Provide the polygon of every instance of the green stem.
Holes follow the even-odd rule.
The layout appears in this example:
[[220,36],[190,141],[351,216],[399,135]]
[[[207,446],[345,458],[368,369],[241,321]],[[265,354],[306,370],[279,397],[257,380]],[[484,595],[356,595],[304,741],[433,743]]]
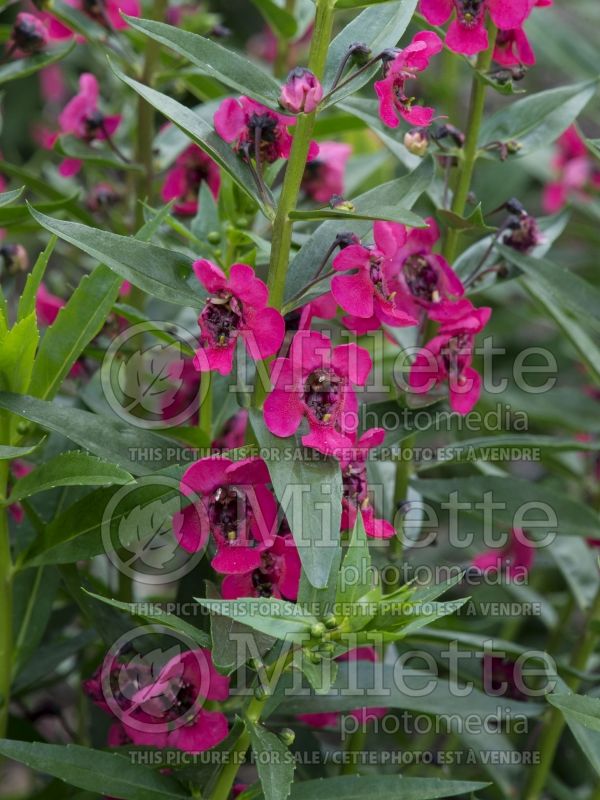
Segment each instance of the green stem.
[[[542,734],[539,741],[540,761],[532,767],[523,797],[526,800],[539,800],[546,784],[565,725],[565,719],[560,709],[552,708],[548,713],[542,729]],[[590,657],[593,652],[598,639],[595,629],[600,621],[600,589],[587,615],[586,625],[584,634],[570,661],[570,665],[573,669],[581,672],[585,671]],[[572,691],[576,692],[581,683],[581,678],[570,675],[565,678],[565,682]]]
[[[294,133],[292,147],[285,174],[281,195],[273,225],[272,245],[268,279],[271,305],[278,309],[282,308],[292,233],[292,221],[289,217],[290,213],[295,210],[306,163],[311,139],[315,123],[316,112],[298,115]],[[315,24],[308,63],[308,67],[320,80],[323,75],[333,23],[334,0],[317,0]]]
[[[144,222],[142,202],[144,199],[151,203],[154,174],[153,144],[154,140],[154,108],[140,96],[138,99],[137,116],[136,160],[143,168],[136,179],[135,196],[135,230],[139,230]],[[141,82],[145,85],[151,86],[160,54],[160,43],[152,39],[147,39],[145,56]],[[166,0],[154,0],[151,18],[160,21],[164,21],[168,4]]]
[[[280,311],[283,305],[286,277],[292,238],[292,230],[293,222],[290,218],[290,213],[295,210],[307,159],[317,111],[299,115],[294,130],[292,146],[286,169],[281,193],[273,225],[270,263],[267,281],[270,305]],[[314,29],[307,66],[320,80],[323,76],[333,24],[334,8],[335,0],[315,0],[317,4]],[[253,396],[253,406],[260,409],[268,388],[257,379]]]
[[[229,753],[229,759],[222,770],[210,796],[211,800],[225,800],[229,797],[238,771],[243,762],[245,753],[250,745],[250,735],[246,727]],[[262,712],[271,692],[265,692],[259,696],[255,696],[247,706],[244,715],[245,719],[255,724],[259,722]],[[286,651],[267,670],[267,679],[270,690],[275,689],[269,685],[273,676],[282,674],[293,657],[292,651]]]
[[[473,78],[469,111],[461,168],[454,194],[451,210],[456,214],[463,217],[471,185],[475,162],[477,158],[479,133],[483,117],[486,91],[486,85],[477,73],[488,71],[491,65],[497,32],[496,27],[490,24],[488,28],[489,46],[487,50],[479,54],[476,64],[477,72]],[[447,233],[444,249],[444,256],[451,264],[456,256],[458,236],[458,230],[450,228]]]
[[201,381],[206,381],[208,385],[203,396],[201,396],[201,402],[199,410],[199,428],[206,433],[210,441],[212,441],[212,415],[213,409],[212,396],[213,388],[212,384],[211,373],[207,372],[202,374]]
[[[409,484],[413,469],[413,463],[412,459],[405,458],[405,451],[412,451],[416,440],[414,434],[406,439],[401,450],[401,457],[397,464],[396,469],[394,495],[394,511],[399,508],[399,504],[406,500]],[[400,561],[403,554],[403,532],[401,529],[397,534],[390,542],[390,557],[392,561]],[[388,591],[394,591],[398,585],[388,586]]]
[[[0,511],[0,675],[0,738],[5,737],[7,728],[12,666],[12,583],[13,569],[11,553],[8,520],[8,509],[3,507]],[[0,497],[6,497],[8,477],[9,461],[2,461],[0,465]]]

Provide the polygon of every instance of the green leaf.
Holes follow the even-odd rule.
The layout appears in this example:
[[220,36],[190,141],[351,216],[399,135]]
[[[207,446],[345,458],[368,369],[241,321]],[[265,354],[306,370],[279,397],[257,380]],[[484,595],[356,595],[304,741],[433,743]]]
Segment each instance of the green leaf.
[[584,611],[590,608],[600,587],[600,577],[596,560],[590,557],[590,547],[585,541],[568,537],[559,536],[549,545],[549,552],[557,567],[561,572],[575,599],[579,608]]
[[[578,695],[573,695],[565,683],[560,678],[554,692],[545,696],[548,701],[562,712],[573,735],[581,749],[598,775],[600,775],[600,732],[594,727],[590,727],[587,711],[591,710],[586,701],[593,701],[592,710],[598,705],[598,699],[587,696],[583,698],[586,702],[585,707],[581,709],[580,700],[575,700],[574,712],[571,704]],[[580,710],[584,713],[585,723],[579,717]]]
[[288,12],[273,0],[252,0],[252,2],[259,10],[267,23],[278,36],[284,39],[293,39],[297,32],[297,23],[293,15]]
[[185,800],[190,796],[175,779],[163,775],[147,767],[132,763],[129,757],[115,753],[105,752],[71,744],[57,745],[34,742],[13,741],[2,739],[0,743],[0,753],[8,758],[18,761],[36,770],[57,778],[71,785],[96,793],[100,786],[102,791],[122,800]]
[[7,460],[12,460],[18,458],[24,458],[34,452],[43,442],[45,437],[34,444],[26,446],[0,446],[0,461]]
[[122,236],[78,223],[57,220],[36,212],[32,209],[31,214],[43,227],[93,257],[125,279],[152,295],[168,302],[184,306],[202,306],[204,299],[199,283],[196,279],[188,280],[191,272],[191,260],[180,253],[130,237]]
[[551,694],[546,694],[546,698],[550,703],[561,711],[567,720],[573,720],[581,724],[585,727],[596,732],[600,732],[600,699],[595,697],[572,694]]
[[456,442],[439,448],[438,458],[418,465],[419,474],[431,469],[438,468],[450,463],[465,463],[483,460],[487,462],[506,461],[518,455],[518,451],[536,449],[546,452],[574,452],[589,451],[594,452],[600,450],[600,442],[596,441],[583,442],[577,439],[571,438],[524,434],[503,434],[496,436],[484,437]]
[[327,457],[317,458],[315,451],[303,447],[293,438],[285,439],[272,435],[264,424],[262,412],[251,408],[250,421],[262,452],[270,455],[265,458],[276,496],[287,519],[298,549],[303,568],[310,583],[319,589],[327,585],[331,567],[339,548],[339,537],[343,488],[341,470],[337,461]]
[[72,202],[80,202],[80,192],[77,191],[69,195],[44,203],[36,203],[35,206],[29,203],[0,208],[0,225],[7,226],[20,226],[30,222],[30,207],[41,213],[47,213],[52,214],[57,211],[61,210],[70,209]]
[[247,720],[246,725],[250,735],[252,748],[257,758],[257,769],[265,800],[285,800],[289,796],[294,775],[295,765],[295,759],[278,735],[269,731],[262,725]]
[[158,603],[128,603],[105,597],[84,589],[87,595],[110,606],[126,612],[131,616],[142,619],[153,624],[160,624],[177,632],[188,638],[198,647],[210,647],[210,638],[206,632],[196,627],[180,617],[163,610]]
[[[359,236],[365,236],[372,228],[370,222],[358,221],[351,226],[344,222],[331,220],[321,224],[313,233],[293,259],[288,269],[286,283],[286,297],[287,301],[282,313],[288,313],[327,290],[325,286],[313,289],[300,297],[300,292],[311,278],[322,258],[337,234],[350,230]],[[433,178],[433,160],[424,158],[413,172],[375,188],[352,200],[354,204],[359,204],[363,212],[372,211],[375,215],[380,207],[390,207],[401,203],[403,208],[409,210],[430,185]],[[297,295],[298,299],[290,302]]]
[[86,347],[102,328],[118,294],[121,283],[121,278],[106,266],[98,265],[90,275],[85,275],[63,308],[61,308],[55,321],[45,332],[34,364],[31,383],[29,389],[32,395],[45,399],[54,397],[66,377]]
[[11,504],[40,492],[46,491],[61,486],[84,486],[123,485],[133,480],[132,475],[115,465],[79,451],[73,451],[59,454],[16,481],[6,504]]
[[13,664],[13,677],[20,673],[24,666],[37,651],[52,613],[59,584],[59,576],[58,571],[50,567],[40,567],[34,570],[24,570],[17,573],[14,584],[13,593],[13,598],[15,617],[15,631],[16,635]]
[[[250,60],[208,38],[160,22],[126,16],[129,25],[154,40],[168,47],[187,59],[199,69],[202,74],[212,77],[242,95],[248,95],[264,104],[277,108],[280,91],[280,85],[274,78]],[[276,7],[279,14],[295,22],[292,17],[281,9]],[[272,0],[263,0],[264,6],[274,6]]]
[[338,578],[335,602],[339,605],[356,602],[373,588],[373,576],[371,568],[371,558],[361,512],[358,513],[350,541],[346,550]]
[[37,291],[42,280],[49,260],[55,247],[57,240],[57,236],[51,236],[45,249],[39,255],[35,263],[33,268],[27,277],[25,287],[19,301],[17,320],[21,320],[35,311],[36,297]]
[[[386,49],[396,46],[411,21],[418,0],[397,0],[380,8],[380,4],[366,9],[357,16],[334,38],[329,47],[323,84],[326,92],[330,89],[339,66],[350,45],[356,42],[365,43],[372,51],[374,56]],[[345,97],[356,92],[369,81],[378,70],[379,65],[375,64],[346,86],[334,93],[326,105],[340,102]],[[343,77],[351,74],[355,67],[350,66]]]
[[90,165],[123,171],[143,172],[144,168],[140,164],[118,158],[114,155],[112,155],[112,151],[104,147],[88,144],[72,136],[61,136],[55,141],[54,150],[62,156],[68,158],[73,158],[84,162]]
[[[600,516],[590,508],[554,489],[524,479],[490,476],[472,476],[445,480],[415,480],[411,483],[420,494],[435,501],[448,503],[451,493],[456,493],[458,502],[468,502],[472,505],[469,513],[481,513],[485,493],[495,502],[503,506],[488,512],[495,527],[522,527],[543,532],[553,530],[562,534],[586,536],[592,538],[596,537],[600,524]],[[525,514],[521,525],[515,521],[516,513],[528,507],[532,513]],[[479,510],[475,508],[475,504],[480,504]]]
[[[220,138],[211,124],[193,111],[170,97],[140,83],[128,77],[113,66],[115,74],[162,114],[176,125],[185,133],[225,171],[245,194],[257,203],[265,215],[271,218],[273,213],[271,208],[266,207],[258,195],[256,183],[248,166],[235,152],[230,145]],[[267,202],[272,205],[270,197]]]
[[342,10],[343,9],[351,9],[364,7],[378,5],[389,2],[391,0],[336,0],[335,5],[336,9]]
[[600,290],[582,278],[576,273],[560,266],[546,259],[536,258],[516,251],[511,248],[500,246],[498,250],[506,260],[513,264],[523,271],[534,284],[539,284],[542,288],[559,307],[565,307],[574,313],[580,321],[584,321],[592,318],[600,322]]
[[483,782],[453,781],[434,778],[405,778],[400,775],[379,775],[374,774],[366,776],[343,776],[331,778],[323,778],[295,783],[290,796],[292,800],[366,800],[371,800],[378,795],[388,800],[432,800],[470,794],[485,788],[490,784]]
[[526,155],[541,147],[552,143],[571,125],[594,95],[597,87],[597,80],[593,80],[552,89],[523,98],[496,112],[485,120],[480,131],[479,142],[481,147],[495,141],[505,142],[514,140],[521,146],[516,156]]
[[[120,466],[135,475],[149,474],[168,465],[167,452],[173,449],[173,442],[165,437],[84,410],[56,404],[29,396],[0,392],[0,407],[13,413],[37,423],[45,429],[59,433],[85,449],[104,459]],[[143,452],[147,448],[157,459],[145,464],[143,458],[136,460],[136,453]]]
[[450,228],[466,232],[471,231],[488,232],[497,230],[492,226],[487,225],[484,219],[480,202],[467,217],[462,217],[446,209],[442,209],[438,210],[438,215],[446,224]]
[[0,209],[10,204],[19,198],[22,194],[24,190],[24,187],[18,188],[20,189],[0,193]]
[[97,635],[95,631],[89,629],[75,635],[72,633],[65,638],[59,638],[55,635],[52,640],[38,646],[35,653],[35,658],[31,659],[19,670],[15,672],[11,691],[16,694],[35,688],[39,689],[43,683],[50,682],[56,678],[55,674],[59,667],[66,661],[79,653],[85,648],[97,640]]
[[36,349],[39,337],[35,313],[31,313],[8,330],[0,333],[0,389],[21,393],[26,391],[30,383]]
[[18,79],[24,78],[37,72],[42,69],[63,59],[72,51],[75,46],[75,42],[71,42],[68,46],[10,61],[0,66],[0,85]]
[[292,602],[272,598],[243,598],[235,600],[214,600],[206,598],[193,598],[200,604],[211,612],[228,617],[275,638],[302,644],[307,642],[310,637],[310,627],[318,622],[316,618]]
[[377,220],[397,222],[413,227],[426,227],[424,220],[416,214],[397,206],[381,207],[378,212],[374,211],[361,211],[360,205],[351,201],[352,209],[334,208],[326,207],[318,209],[293,211],[289,215],[290,219],[298,221],[327,220]]

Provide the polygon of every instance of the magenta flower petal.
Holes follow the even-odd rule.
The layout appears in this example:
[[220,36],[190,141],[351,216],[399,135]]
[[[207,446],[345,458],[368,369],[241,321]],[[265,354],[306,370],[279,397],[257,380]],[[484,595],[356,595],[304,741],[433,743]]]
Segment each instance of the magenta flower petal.
[[257,484],[265,484],[270,482],[270,476],[265,461],[259,457],[250,457],[240,461],[231,463],[225,470],[228,479],[228,483],[244,486],[251,486]]
[[244,302],[250,304],[257,310],[262,309],[267,304],[268,294],[268,289],[265,283],[256,276],[253,268],[248,265],[240,263],[236,263],[231,266],[229,282],[229,287],[234,294]]
[[354,343],[338,346],[333,350],[332,365],[338,374],[346,375],[353,384],[361,386],[365,385],[372,366],[372,361],[369,352],[364,348],[358,346]]
[[253,581],[253,572],[238,574],[229,574],[224,577],[220,587],[222,599],[237,599],[243,597],[251,597],[255,596],[255,591]]
[[449,18],[453,10],[453,4],[452,0],[420,0],[420,11],[429,23],[433,25],[443,25]]
[[473,55],[487,49],[488,45],[488,36],[487,31],[482,21],[471,29],[461,25],[455,18],[451,23],[448,29],[445,42],[447,47],[454,51],[466,55]]
[[212,494],[219,486],[231,484],[232,480],[228,476],[227,469],[235,463],[230,459],[220,456],[208,456],[197,461],[189,467],[184,473],[181,480],[181,490],[188,495],[194,493],[199,495]]
[[310,432],[302,437],[302,444],[308,447],[311,447],[325,455],[334,455],[351,447],[352,445],[351,439],[331,427],[323,426],[311,426]]
[[168,734],[168,745],[190,753],[199,753],[213,748],[227,737],[229,730],[226,716],[222,712],[200,709],[196,714],[195,721],[190,725],[182,725]]
[[390,127],[395,128],[400,124],[397,116],[393,90],[395,77],[391,74],[383,80],[374,83],[374,88],[379,100],[379,115],[382,121]]
[[363,266],[368,266],[370,259],[370,250],[362,245],[358,244],[352,244],[338,252],[332,263],[333,269],[337,271],[343,271]]
[[407,237],[407,231],[405,226],[398,223],[382,221],[376,221],[373,226],[373,230],[374,240],[377,247],[388,259],[395,255],[399,248],[405,244]]
[[214,116],[214,124],[217,134],[228,143],[233,142],[240,138],[244,130],[246,121],[245,113],[239,101],[233,98],[228,98],[221,103]]
[[487,0],[487,7],[490,15],[495,25],[501,29],[509,29],[518,28],[524,21],[531,11],[531,3],[527,0]]
[[373,315],[373,285],[367,273],[362,270],[355,275],[335,275],[331,282],[331,292],[337,303],[343,310],[354,316],[368,318]]
[[473,368],[467,367],[462,372],[458,381],[450,381],[449,392],[450,405],[452,410],[463,415],[468,414],[475,406],[479,398],[481,391],[481,377]]
[[278,352],[285,335],[285,321],[279,312],[275,308],[267,307],[262,309],[253,316],[251,324],[243,334],[244,342],[250,354],[254,360],[262,360]]
[[218,266],[205,259],[201,259],[194,262],[192,266],[194,272],[208,293],[216,293],[222,290],[226,287],[227,281],[225,274]]
[[211,562],[212,568],[219,573],[228,574],[233,574],[244,573],[258,568],[261,563],[261,552],[256,548],[243,544],[238,546],[230,546],[226,545],[218,547],[217,553]]
[[202,503],[197,503],[186,507],[182,512],[179,512],[173,516],[173,532],[179,544],[186,552],[195,553],[205,549],[207,544],[210,531],[210,527],[206,512]]
[[304,415],[303,406],[296,392],[289,390],[274,389],[267,397],[264,404],[264,422],[270,432],[277,436],[286,438],[293,435],[298,428]]

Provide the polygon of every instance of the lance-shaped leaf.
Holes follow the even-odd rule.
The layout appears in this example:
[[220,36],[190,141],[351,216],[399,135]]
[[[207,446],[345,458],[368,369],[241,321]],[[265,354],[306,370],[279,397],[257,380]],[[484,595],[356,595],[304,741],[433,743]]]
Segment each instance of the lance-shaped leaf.
[[462,795],[469,795],[488,786],[486,782],[478,782],[443,780],[435,778],[404,778],[399,775],[374,775],[365,776],[342,776],[331,778],[321,778],[297,783],[292,787],[291,800],[361,800],[370,800],[374,797],[384,797],[388,800],[434,800]]
[[594,731],[600,732],[600,699],[595,697],[572,694],[549,694],[545,697],[550,703],[561,711],[567,720],[573,720]]
[[[187,59],[198,68],[201,73],[214,78],[238,93],[247,95],[269,106],[278,108],[278,99],[280,92],[280,85],[274,78],[250,60],[229,48],[225,47],[210,39],[174,26],[151,20],[126,17],[130,26],[172,50]],[[285,14],[283,10],[279,8],[280,13]]]
[[57,236],[51,236],[45,249],[39,255],[30,273],[28,274],[24,289],[19,301],[17,319],[21,320],[35,311],[37,291],[42,280],[49,260],[54,250],[57,240]]
[[272,598],[243,598],[235,600],[215,600],[204,598],[195,598],[196,601],[212,613],[231,618],[260,632],[278,639],[304,644],[309,640],[311,627],[319,621],[314,616],[292,602]]
[[480,131],[479,143],[482,147],[493,142],[502,142],[515,141],[521,146],[516,155],[526,155],[555,141],[576,119],[596,92],[598,80],[593,80],[552,89],[525,97],[496,112],[485,120]]
[[61,453],[35,469],[23,477],[17,480],[6,503],[11,504],[35,494],[61,486],[68,486],[89,485],[93,486],[112,485],[123,485],[133,480],[132,475],[116,465],[79,451]]
[[279,736],[267,730],[263,725],[254,723],[248,720],[246,725],[250,734],[252,748],[257,758],[257,769],[265,800],[286,800],[290,792],[295,770],[295,759]]
[[267,23],[277,35],[285,39],[292,40],[296,34],[298,26],[294,15],[288,12],[282,5],[278,5],[276,0],[252,0],[253,4],[258,8]]
[[24,187],[22,187],[16,190],[7,191],[0,194],[0,208],[9,205],[19,198],[22,194]]
[[[45,429],[59,433],[94,454],[118,465],[135,475],[149,474],[168,465],[168,453],[174,449],[172,441],[157,434],[139,429],[122,422],[64,405],[60,405],[25,395],[0,392],[0,408],[37,423]],[[156,460],[144,463],[143,456],[145,448],[156,456]],[[137,455],[142,451],[142,459]]]
[[318,458],[310,448],[303,448],[293,437],[286,439],[274,436],[265,426],[261,412],[253,408],[250,419],[262,452],[271,454],[265,458],[276,496],[285,514],[295,541],[306,577],[312,585],[318,588],[325,587],[329,578],[331,566],[339,550],[339,534],[341,517],[343,488],[341,472],[338,461],[327,457]]
[[168,302],[180,305],[202,307],[204,298],[199,282],[194,278],[190,278],[191,270],[191,259],[174,251],[130,237],[122,236],[78,223],[57,220],[30,209],[32,216],[45,228],[59,237],[82,250],[108,267],[119,275],[150,294]]
[[128,77],[113,66],[115,74],[155,108],[184,132],[219,165],[248,196],[255,201],[267,216],[273,217],[271,198],[267,198],[268,205],[259,197],[255,179],[248,165],[235,152],[231,146],[218,136],[212,125],[193,111],[167,95],[163,94]]
[[145,766],[133,763],[128,756],[96,750],[72,744],[60,745],[2,739],[0,743],[0,753],[8,758],[18,761],[40,772],[53,776],[68,784],[95,793],[102,787],[101,791],[121,800],[187,800],[189,795],[174,778],[168,777]]
[[29,76],[63,59],[73,50],[76,42],[72,42],[68,46],[10,61],[0,66],[0,85],[15,80]]

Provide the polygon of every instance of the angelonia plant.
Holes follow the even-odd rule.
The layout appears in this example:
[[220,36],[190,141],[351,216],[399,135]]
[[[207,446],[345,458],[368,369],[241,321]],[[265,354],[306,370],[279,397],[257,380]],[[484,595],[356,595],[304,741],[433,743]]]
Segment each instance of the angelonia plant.
[[596,100],[600,61],[594,39],[600,8],[594,0],[228,0],[176,3],[160,0],[15,0],[1,5],[0,277],[0,799],[273,800],[431,800],[451,797],[528,800],[600,797],[600,345],[600,281],[594,256],[600,216],[600,117]]

